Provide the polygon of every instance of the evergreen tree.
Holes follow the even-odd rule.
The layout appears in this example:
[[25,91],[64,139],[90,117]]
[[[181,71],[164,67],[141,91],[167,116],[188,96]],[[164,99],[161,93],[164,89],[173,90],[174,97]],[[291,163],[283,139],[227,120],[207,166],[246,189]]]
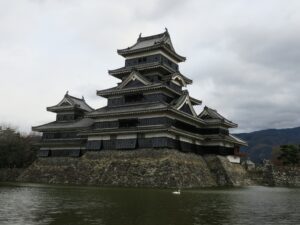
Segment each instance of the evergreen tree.
[[280,148],[281,153],[278,159],[281,160],[284,165],[294,165],[299,164],[300,160],[300,145],[296,146],[297,145],[282,145]]

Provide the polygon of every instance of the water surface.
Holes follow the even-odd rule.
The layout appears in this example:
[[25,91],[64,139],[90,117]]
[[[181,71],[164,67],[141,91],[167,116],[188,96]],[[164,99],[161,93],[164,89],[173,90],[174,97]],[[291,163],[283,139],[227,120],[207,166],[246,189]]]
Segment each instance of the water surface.
[[171,190],[143,189],[105,188],[91,187],[65,186],[32,184],[8,183],[0,183],[0,225],[25,225],[29,224],[48,225],[86,224],[109,225],[185,225],[191,224],[196,225],[219,225],[224,224],[258,225],[262,224],[267,225],[293,225],[300,224],[300,189],[286,188],[251,187],[243,188],[191,190],[183,191],[181,195],[172,195]]

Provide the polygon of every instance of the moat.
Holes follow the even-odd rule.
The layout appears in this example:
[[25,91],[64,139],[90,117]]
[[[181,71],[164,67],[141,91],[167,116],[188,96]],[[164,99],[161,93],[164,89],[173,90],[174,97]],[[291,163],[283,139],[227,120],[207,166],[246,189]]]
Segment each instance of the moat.
[[209,224],[228,224],[232,225],[239,224],[247,225],[256,224],[299,224],[300,218],[299,212],[300,202],[300,188],[247,187],[243,188],[211,189],[201,189],[183,190],[181,195],[173,195],[171,190],[161,189],[104,188],[77,186],[49,185],[21,183],[0,183],[0,224],[4,225],[51,224],[90,224],[113,225],[123,224],[140,225],[155,225]]

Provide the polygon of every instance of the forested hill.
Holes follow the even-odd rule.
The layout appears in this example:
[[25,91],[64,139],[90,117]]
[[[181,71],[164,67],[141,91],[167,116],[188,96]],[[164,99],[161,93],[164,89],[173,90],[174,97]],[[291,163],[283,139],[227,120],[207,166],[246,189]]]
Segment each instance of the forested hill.
[[300,126],[295,128],[281,129],[272,129],[257,131],[249,133],[245,133],[235,134],[237,136],[247,141],[249,146],[242,149],[243,151],[247,151],[250,158],[253,162],[260,163],[264,159],[270,159],[272,154],[272,148],[287,144],[300,144]]

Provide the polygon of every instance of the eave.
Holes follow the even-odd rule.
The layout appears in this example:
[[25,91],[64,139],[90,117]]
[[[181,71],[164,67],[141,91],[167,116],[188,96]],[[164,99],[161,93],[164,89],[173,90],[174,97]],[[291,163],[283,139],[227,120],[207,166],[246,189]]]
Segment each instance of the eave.
[[217,126],[222,125],[229,128],[237,128],[238,126],[237,124],[232,122],[228,120],[214,119],[204,119],[204,122],[205,120],[207,124],[213,126]]
[[[33,126],[32,129],[34,131],[40,132],[51,131],[70,131],[68,130],[75,131],[81,129],[86,129],[93,124],[93,120],[86,118],[82,118],[84,119],[74,120],[75,121],[60,122],[54,121],[49,123],[38,126]],[[86,124],[81,124],[84,123]]]
[[47,111],[54,112],[58,112],[73,111],[75,109],[77,109],[82,110],[82,109],[75,106],[53,106],[45,108],[47,109]]
[[147,86],[137,87],[127,88],[121,89],[117,89],[117,87],[116,87],[112,89],[103,90],[99,90],[97,91],[97,95],[103,97],[107,97],[115,95],[131,93],[142,91],[144,91],[160,89],[164,87],[164,85],[158,83],[156,84],[152,84]]
[[[134,93],[142,91],[146,91],[157,90],[162,89],[167,91],[170,93],[175,94],[179,96],[181,95],[181,93],[171,88],[166,85],[161,83],[156,83],[158,84],[154,84],[146,86],[141,87],[137,87],[122,89],[115,89],[117,88],[111,89],[101,90],[97,91],[97,95],[103,97],[107,97],[117,95],[125,94],[130,93]],[[203,101],[193,98],[194,97],[190,97],[190,99],[193,105],[201,105]]]
[[46,132],[50,131],[48,132],[55,131],[76,131],[82,129],[82,127],[59,127],[45,128],[41,127],[44,125],[40,126],[38,126],[32,127],[32,131],[39,132]]
[[199,118],[191,115],[187,113],[183,112],[172,107],[171,106],[168,110],[177,114],[186,117],[184,118],[188,118],[195,122],[199,123],[203,125],[206,125],[206,122]]
[[230,140],[234,141],[233,142],[242,146],[248,146],[247,142],[242,139],[235,136],[231,134],[228,135],[230,136],[228,136]]
[[207,142],[217,141],[222,142],[235,144],[241,146],[248,146],[248,145],[245,141],[230,134],[228,135],[222,135],[218,134],[220,135],[205,135],[205,140],[206,138]]
[[205,139],[202,135],[193,133],[183,130],[180,129],[175,127],[171,127],[167,130],[175,134],[177,134],[190,138],[195,138],[202,141]]
[[205,121],[199,118],[183,112],[174,108],[170,106],[165,106],[167,107],[154,109],[142,110],[132,111],[116,112],[110,113],[108,112],[96,114],[97,113],[92,114],[89,114],[85,117],[94,118],[100,118],[111,117],[130,116],[134,116],[144,114],[155,113],[159,112],[160,113],[167,112],[171,112],[175,114],[184,118],[185,119],[189,120],[193,123],[199,124],[201,126],[206,125]]
[[169,48],[164,44],[159,44],[157,45],[153,45],[153,46],[136,49],[133,49],[133,50],[129,48],[125,49],[121,49],[117,50],[117,53],[122,56],[125,57],[138,53],[150,51],[156,50],[160,49],[164,51],[175,59],[176,59],[177,62],[184,62],[186,59],[186,57],[184,57],[178,54],[174,51]]
[[86,115],[86,117],[91,118],[111,117],[117,116],[130,115],[136,115],[148,113],[157,112],[166,111],[168,108],[167,104],[165,107],[149,109],[144,109],[132,111],[125,110],[127,111],[108,112],[98,112],[97,114],[97,110],[93,112]]
[[167,73],[172,73],[176,72],[175,70],[160,62],[155,62],[153,63],[147,63],[129,67],[123,67],[113,70],[108,70],[108,73],[113,76],[119,79],[120,79],[125,75],[127,75],[132,72],[133,69],[140,71],[155,69],[159,68],[164,70]]
[[169,129],[164,126],[159,126],[161,127],[152,127],[148,129],[144,128],[139,129],[135,128],[127,128],[119,129],[117,128],[109,130],[94,130],[82,131],[78,134],[81,136],[103,135],[118,134],[132,134],[148,132],[154,133],[152,132],[159,132],[166,131]]
[[85,139],[82,139],[74,141],[65,140],[61,141],[44,142],[41,142],[37,143],[37,146],[44,147],[67,147],[65,146],[69,147],[74,146],[78,147],[86,145],[85,144],[85,140],[87,139],[83,138]]

